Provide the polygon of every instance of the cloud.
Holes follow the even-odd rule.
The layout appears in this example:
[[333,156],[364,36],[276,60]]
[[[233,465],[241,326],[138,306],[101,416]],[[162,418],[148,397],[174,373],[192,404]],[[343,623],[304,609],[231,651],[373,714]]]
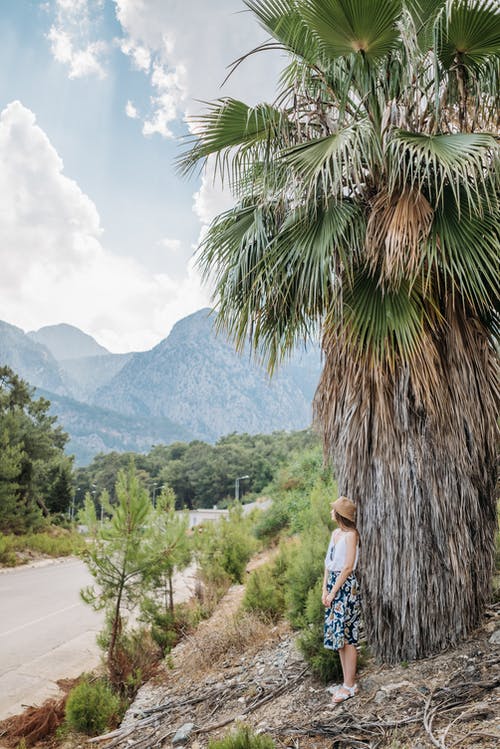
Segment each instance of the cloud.
[[[173,124],[181,117],[186,120],[203,110],[205,101],[224,96],[231,96],[243,99],[250,104],[273,99],[282,59],[276,54],[264,53],[254,56],[235,71],[221,90],[220,86],[227,75],[229,64],[246,52],[258,46],[266,36],[249,12],[241,12],[245,6],[237,0],[220,0],[216,3],[208,3],[204,0],[191,1],[190,23],[185,22],[185,0],[115,0],[117,18],[124,32],[122,49],[132,56],[137,49],[147,50],[153,67],[143,69],[150,77],[150,83],[155,93],[151,98],[152,113],[143,121],[143,134],[149,136],[157,134],[170,139],[173,135]],[[223,189],[219,179],[214,176],[214,163],[209,163],[202,177],[200,188],[193,196],[193,211],[201,222],[200,239],[204,234],[208,224],[221,212],[230,208],[234,201],[228,189]],[[190,122],[189,127],[193,131],[195,126]]]
[[[0,318],[30,329],[60,322],[63,309],[64,321],[78,326],[90,333],[111,350],[120,351],[149,348],[166,335],[176,320],[207,304],[207,293],[201,289],[199,278],[191,264],[181,280],[165,274],[152,274],[138,261],[113,255],[103,246],[100,219],[94,203],[64,171],[63,162],[43,131],[36,123],[35,114],[15,100],[0,113],[0,159],[3,166],[0,172],[0,254],[2,266],[0,277]],[[179,250],[179,246],[170,240],[170,248]]]
[[170,71],[165,65],[155,62],[153,66],[153,71],[151,77],[151,84],[157,94],[151,97],[153,111],[152,116],[144,121],[143,128],[143,134],[148,136],[157,133],[166,138],[174,137],[169,125],[178,119],[182,104],[186,97],[185,81],[185,67],[180,64]]
[[[158,134],[166,138],[172,138],[174,123],[199,112],[204,106],[201,102],[223,96],[233,96],[254,102],[273,97],[279,68],[277,55],[257,56],[247,65],[240,66],[221,90],[221,85],[227,75],[229,64],[264,40],[265,36],[251,15],[242,11],[245,7],[236,0],[220,0],[216,3],[208,3],[204,0],[190,0],[190,22],[186,24],[186,0],[115,0],[116,15],[124,34],[120,48],[132,58],[134,66],[141,69],[148,75],[153,92],[150,101],[152,110],[143,123],[143,135]],[[144,60],[142,67],[137,58]]]
[[129,100],[128,100],[125,107],[126,115],[130,118],[134,119],[138,119],[139,118],[139,114],[137,109],[133,103]]
[[101,39],[91,40],[91,36],[95,33],[103,6],[103,0],[67,0],[56,0],[56,15],[55,22],[51,27],[47,36],[51,43],[51,50],[55,60],[67,66],[69,78],[79,78],[95,75],[100,78],[104,78],[106,74],[103,60],[108,50],[109,46],[107,42]]

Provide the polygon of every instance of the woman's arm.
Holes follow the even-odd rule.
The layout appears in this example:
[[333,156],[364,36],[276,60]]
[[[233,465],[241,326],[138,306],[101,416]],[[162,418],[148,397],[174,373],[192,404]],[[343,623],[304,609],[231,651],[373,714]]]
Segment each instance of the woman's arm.
[[325,565],[325,567],[322,592],[322,602],[324,606],[328,605],[326,601],[327,599],[328,593],[327,588],[328,570]]
[[349,531],[346,536],[346,557],[344,566],[339,575],[332,589],[326,599],[327,603],[326,605],[330,605],[333,600],[344,583],[352,572],[355,564],[357,547],[357,535],[356,531]]

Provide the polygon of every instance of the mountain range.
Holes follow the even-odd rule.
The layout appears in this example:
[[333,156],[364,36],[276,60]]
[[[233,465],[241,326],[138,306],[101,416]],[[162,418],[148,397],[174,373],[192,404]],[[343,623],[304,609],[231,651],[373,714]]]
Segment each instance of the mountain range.
[[321,369],[319,346],[298,352],[270,379],[264,369],[254,362],[247,351],[240,355],[222,334],[215,335],[211,310],[203,309],[177,322],[167,337],[149,351],[123,354],[112,354],[79,328],[64,324],[49,326],[27,333],[5,322],[0,322],[0,364],[8,365],[51,401],[52,411],[70,437],[68,452],[75,454],[77,464],[86,464],[99,452],[132,450],[142,452],[148,451],[153,444],[200,439],[212,442],[231,432],[265,433],[306,428],[311,423],[311,403]]

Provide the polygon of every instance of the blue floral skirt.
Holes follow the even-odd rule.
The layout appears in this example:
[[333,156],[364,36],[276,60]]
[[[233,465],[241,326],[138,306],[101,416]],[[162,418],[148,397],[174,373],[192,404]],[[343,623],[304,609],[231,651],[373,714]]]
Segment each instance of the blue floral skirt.
[[[338,650],[346,644],[356,644],[358,640],[361,609],[358,583],[355,574],[351,573],[338,592],[330,607],[325,608],[324,639],[324,647],[333,650]],[[327,580],[327,592],[331,591],[340,572],[329,572]]]

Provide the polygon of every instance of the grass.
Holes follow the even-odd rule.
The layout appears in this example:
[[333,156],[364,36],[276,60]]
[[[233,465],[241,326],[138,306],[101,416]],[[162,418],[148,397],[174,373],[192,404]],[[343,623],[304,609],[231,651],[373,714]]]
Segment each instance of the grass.
[[44,557],[62,557],[76,554],[84,548],[85,544],[84,538],[79,533],[54,526],[42,532],[21,535],[7,534],[0,534],[0,566],[7,567],[13,567],[31,561],[35,558]]
[[257,650],[263,643],[269,639],[269,626],[263,623],[258,617],[250,613],[240,612],[226,617],[217,628],[211,627],[208,636],[203,626],[193,635],[188,638],[189,646],[189,657],[182,667],[183,672],[200,673],[210,670],[216,664],[223,660],[234,658],[249,652],[253,649]]

